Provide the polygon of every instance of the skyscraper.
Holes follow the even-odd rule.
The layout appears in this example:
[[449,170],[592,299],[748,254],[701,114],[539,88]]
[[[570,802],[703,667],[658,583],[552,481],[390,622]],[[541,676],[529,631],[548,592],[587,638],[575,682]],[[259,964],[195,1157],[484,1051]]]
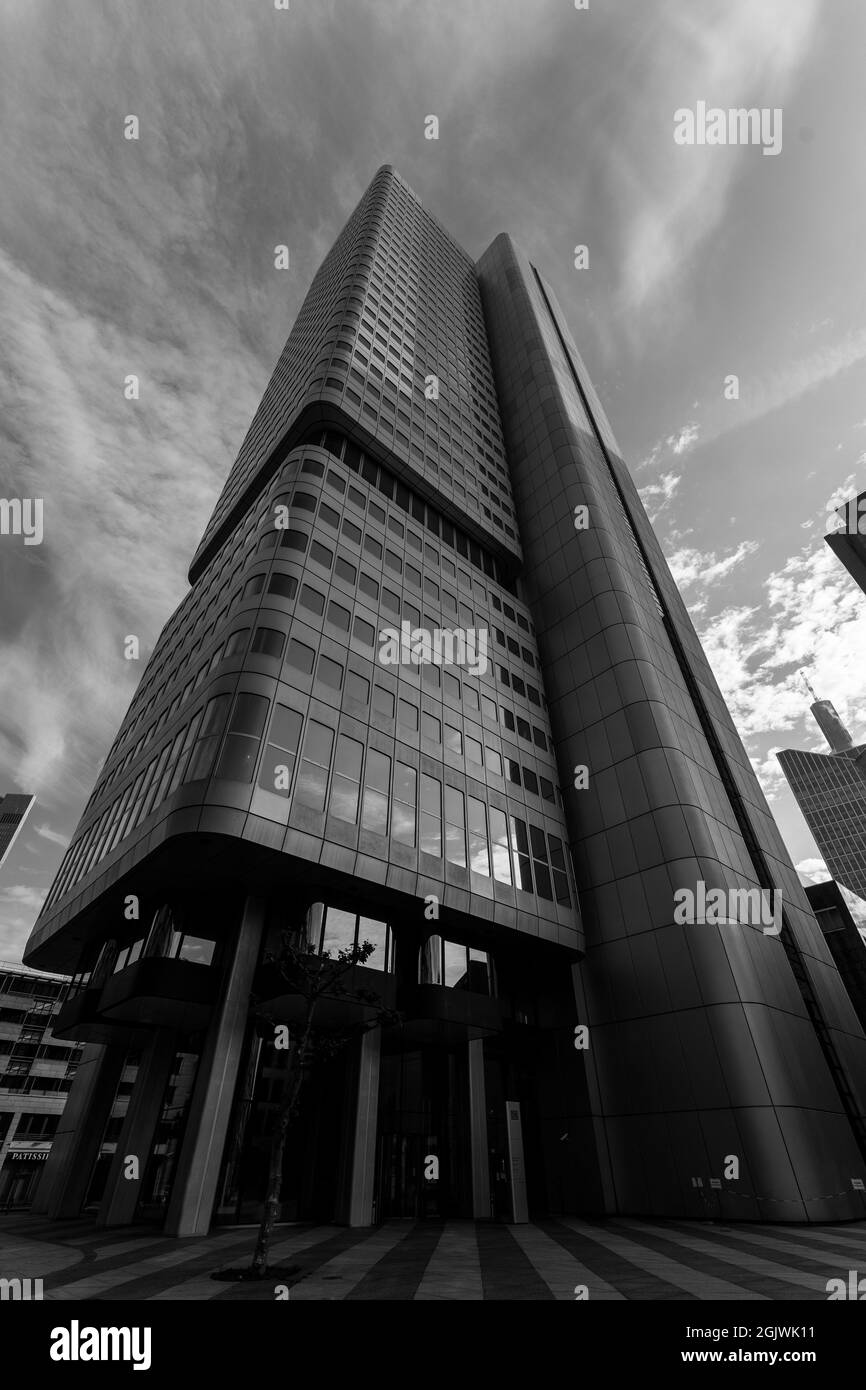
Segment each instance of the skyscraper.
[[848,570],[854,580],[865,593],[866,591],[866,490],[847,502],[837,513],[841,523],[841,528],[830,532],[824,539]]
[[34,801],[34,796],[10,793],[0,798],[0,865],[4,861],[21,830]]
[[792,749],[778,751],[778,760],[832,878],[866,900],[866,744],[854,746],[850,735],[832,704],[825,700],[815,700],[810,708],[832,750],[831,754]]
[[[359,975],[402,1015],[318,1066],[284,1166],[283,1216],[363,1223],[391,1216],[525,1217],[528,1210],[705,1214],[698,1188],[736,1157],[740,1176],[718,1192],[724,1215],[805,1220],[858,1215],[850,1179],[863,1173],[860,1076],[866,1043],[550,288],[507,237],[498,237],[476,266],[390,166],[380,169],[317,273],[192,562],[189,592],[161,635],[27,946],[27,961],[76,973],[60,1025],[89,1043],[37,1199],[51,1215],[74,1214],[127,1051],[141,1059],[119,1153],[150,1153],[170,1111],[177,1142],[134,1183],[109,1172],[100,1220],[121,1223],[162,1192],[168,1233],[189,1234],[258,1213],[281,1061],[249,1014],[251,991],[277,1020],[291,1017],[292,999],[269,981],[261,956],[284,930],[313,953],[368,938],[377,950]],[[778,937],[752,926],[676,925],[673,894],[687,885],[782,891],[786,910]],[[178,1051],[188,1059],[186,1101],[167,1083]]]

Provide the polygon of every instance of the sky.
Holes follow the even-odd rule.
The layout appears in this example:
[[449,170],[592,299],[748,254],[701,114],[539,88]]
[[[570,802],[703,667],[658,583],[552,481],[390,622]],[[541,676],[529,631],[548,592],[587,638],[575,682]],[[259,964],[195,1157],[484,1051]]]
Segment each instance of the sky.
[[[805,879],[827,876],[773,754],[778,747],[823,747],[796,673],[802,666],[862,741],[866,599],[823,541],[829,506],[866,487],[866,162],[863,158],[865,6],[852,0],[592,0],[584,10],[564,0],[287,0],[120,0],[0,0],[0,497],[43,498],[43,543],[0,534],[0,789],[33,792],[38,802],[0,874],[0,959],[16,962],[159,631],[185,591],[188,564],[313,275],[379,165],[390,162],[473,257],[508,230],[553,284],[792,854]],[[675,111],[708,107],[781,110],[782,150],[768,157],[759,145],[677,145]],[[139,636],[143,662],[124,660],[124,637]],[[289,247],[289,269],[275,269],[274,246]],[[139,400],[125,399],[124,379],[139,377]],[[138,117],[138,140],[124,139],[128,115]],[[439,139],[425,139],[428,115],[439,118]],[[575,246],[588,247],[588,266],[575,268]]]

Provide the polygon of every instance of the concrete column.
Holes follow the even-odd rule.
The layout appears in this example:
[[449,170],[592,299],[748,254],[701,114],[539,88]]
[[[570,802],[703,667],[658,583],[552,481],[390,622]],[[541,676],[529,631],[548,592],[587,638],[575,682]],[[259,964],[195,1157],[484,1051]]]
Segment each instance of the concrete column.
[[[153,1037],[142,1056],[124,1122],[110,1170],[96,1223],[99,1228],[132,1224],[134,1217],[148,1158],[150,1154],[168,1080],[177,1050],[177,1040],[173,1029],[160,1029]],[[126,1156],[137,1156],[139,1168],[139,1179],[127,1178],[124,1173]]]
[[232,1108],[248,1018],[249,998],[259,957],[264,928],[265,906],[261,899],[247,898],[221,1001],[216,1007],[198,1067],[189,1117],[173,1186],[164,1230],[166,1234],[182,1236],[206,1234],[209,1229],[221,1163]]
[[349,1203],[349,1227],[363,1227],[373,1223],[373,1203],[374,1197],[381,1038],[381,1029],[377,1027],[363,1034],[361,1040],[354,1142]]
[[490,1201],[490,1191],[483,1039],[468,1041],[469,1102],[472,1184],[472,1213],[474,1219],[489,1219],[491,1214]]
[[101,1044],[86,1044],[52,1144],[49,1157],[39,1181],[31,1211],[47,1215],[51,1220],[78,1216],[85,1200],[126,1057],[126,1046],[105,1046]]

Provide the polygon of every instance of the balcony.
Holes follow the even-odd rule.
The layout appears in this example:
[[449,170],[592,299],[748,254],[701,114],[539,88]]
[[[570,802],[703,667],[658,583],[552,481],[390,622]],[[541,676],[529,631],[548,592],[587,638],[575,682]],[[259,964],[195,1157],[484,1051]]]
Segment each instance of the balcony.
[[69,995],[52,1021],[51,1027],[52,1035],[62,1041],[69,1040],[84,1043],[124,1045],[128,1048],[140,1046],[149,1037],[145,1029],[125,1028],[117,1022],[110,1022],[102,1017],[99,1007],[104,988],[104,981],[94,987],[84,988]]
[[421,1042],[436,1042],[452,1045],[480,1038],[502,1031],[509,1010],[506,1001],[463,989],[436,984],[419,984],[405,987],[398,992],[397,1006],[403,1015],[403,1033],[407,1040]]
[[212,967],[188,961],[157,956],[145,956],[111,976],[103,989],[99,1003],[99,1012],[104,1020],[130,1026],[172,1028],[184,1034],[202,1030],[209,1021],[215,999],[218,973]]

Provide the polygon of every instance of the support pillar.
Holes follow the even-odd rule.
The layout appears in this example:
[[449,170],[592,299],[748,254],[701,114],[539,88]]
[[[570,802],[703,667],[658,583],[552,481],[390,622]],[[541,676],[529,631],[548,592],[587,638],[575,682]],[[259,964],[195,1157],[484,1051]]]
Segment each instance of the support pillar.
[[250,996],[260,952],[265,920],[265,903],[257,898],[247,897],[230,970],[227,974],[221,1001],[217,1007],[209,1029],[197,1073],[189,1117],[173,1186],[164,1230],[167,1235],[190,1236],[208,1233],[246,1033]]
[[491,1219],[490,1189],[483,1040],[469,1040],[468,1048],[469,1098],[472,1187],[472,1213],[474,1219]]
[[381,1039],[381,1028],[377,1027],[363,1034],[361,1040],[354,1142],[349,1205],[349,1227],[362,1227],[372,1225],[373,1219]]
[[[124,1123],[110,1169],[96,1224],[99,1228],[127,1225],[133,1223],[148,1158],[150,1154],[167,1084],[177,1051],[177,1040],[173,1029],[161,1029],[154,1035],[142,1056]],[[125,1176],[126,1160],[129,1155],[138,1158],[139,1178],[133,1179]]]
[[31,1211],[46,1215],[51,1219],[77,1217],[83,1207],[126,1057],[125,1046],[85,1045],[35,1196]]

